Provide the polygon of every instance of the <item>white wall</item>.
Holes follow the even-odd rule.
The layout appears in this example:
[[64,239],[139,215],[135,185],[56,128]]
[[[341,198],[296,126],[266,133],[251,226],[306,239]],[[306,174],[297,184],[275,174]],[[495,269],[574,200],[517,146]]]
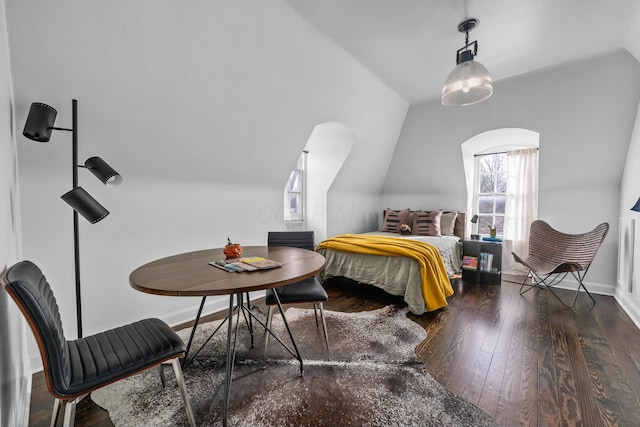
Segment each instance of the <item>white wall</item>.
[[[4,1],[0,3],[0,195],[0,272],[13,264],[21,258],[21,239],[18,183],[18,172],[10,66]],[[28,361],[24,356],[26,349],[26,323],[14,302],[4,290],[0,288],[0,426],[19,426],[28,424],[31,387],[31,373]]]
[[[266,244],[266,231],[283,229],[282,188],[316,124],[337,120],[353,130],[357,142],[329,192],[329,204],[332,192],[357,192],[359,196],[340,199],[342,209],[355,211],[364,196],[366,208],[378,209],[380,189],[409,104],[389,89],[359,63],[279,0],[197,1],[71,1],[6,0],[16,99],[16,120],[21,131],[31,101],[41,101],[58,108],[57,126],[70,127],[71,98],[79,99],[80,160],[98,154],[123,175],[124,183],[111,190],[80,169],[80,184],[112,212],[104,221],[92,226],[81,219],[80,230],[85,335],[142,317],[159,316],[173,324],[194,317],[199,300],[144,295],[130,288],[127,277],[134,268],[153,259],[185,251],[222,246],[228,236],[243,245]],[[67,336],[75,336],[71,211],[58,197],[70,189],[70,134],[57,130],[47,145],[18,138],[25,257],[41,265],[56,292]],[[343,227],[365,228],[369,213],[357,211]],[[222,306],[227,298],[210,300],[209,311]],[[372,150],[380,156],[364,156]]]
[[346,233],[357,233],[370,231],[378,228],[382,211],[379,194],[362,192],[352,189],[347,189],[343,190],[331,190],[328,197],[328,211],[327,236],[333,236]]
[[[631,280],[631,290],[629,290],[626,283],[619,283],[616,289],[616,298],[621,305],[640,328],[640,267],[640,223],[640,213],[629,210],[634,205],[640,196],[640,110],[635,121],[635,125],[626,159],[626,163],[622,180],[620,202],[620,217],[633,220],[635,225],[633,258],[628,261],[633,269]],[[624,257],[624,251],[620,251],[619,256]]]
[[355,135],[349,127],[337,122],[328,122],[316,126],[305,148],[307,152],[307,216],[305,220],[307,228],[315,231],[315,239],[317,243],[327,238],[327,218],[328,194],[331,186],[347,159],[355,142]]
[[627,51],[617,51],[609,54],[496,82],[493,96],[482,103],[462,108],[445,108],[436,100],[411,107],[388,172],[381,199],[382,205],[392,207],[465,209],[467,197],[460,144],[473,136],[489,130],[510,127],[530,129],[540,134],[539,218],[568,233],[588,231],[601,222],[609,222],[611,229],[587,277],[591,289],[613,295],[616,278],[618,226],[621,180],[640,96],[640,65]]
[[[634,242],[634,257],[629,260],[633,273],[631,279],[632,291],[627,290],[627,283],[618,283],[616,287],[616,299],[634,321],[640,328],[640,268],[638,268],[640,257],[640,214],[629,210],[640,197],[640,142],[640,113],[635,120],[634,131],[630,142],[623,173],[620,194],[620,217],[626,220],[634,220],[635,225]],[[640,25],[634,25],[629,28],[626,36],[625,47],[640,62]],[[618,257],[624,257],[624,251],[619,251]]]

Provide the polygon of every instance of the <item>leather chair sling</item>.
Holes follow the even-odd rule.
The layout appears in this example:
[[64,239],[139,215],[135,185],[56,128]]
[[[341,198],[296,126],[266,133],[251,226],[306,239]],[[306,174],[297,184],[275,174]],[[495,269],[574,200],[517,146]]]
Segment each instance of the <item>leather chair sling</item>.
[[[528,274],[521,286],[520,293],[524,294],[533,287],[540,287],[549,290],[564,306],[571,308],[575,306],[581,287],[595,304],[595,300],[584,285],[584,279],[590,266],[607,234],[610,226],[606,223],[600,224],[591,231],[580,234],[567,234],[554,229],[548,224],[541,220],[536,220],[530,225],[529,252],[525,258],[513,253],[514,260],[527,268]],[[559,284],[570,272],[578,283],[572,302],[568,305],[553,291],[553,287]],[[531,285],[526,283],[530,275],[532,283]]]

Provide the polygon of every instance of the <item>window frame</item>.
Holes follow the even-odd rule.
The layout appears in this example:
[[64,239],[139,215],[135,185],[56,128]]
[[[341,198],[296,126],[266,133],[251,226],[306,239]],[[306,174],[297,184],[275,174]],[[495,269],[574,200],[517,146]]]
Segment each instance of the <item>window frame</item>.
[[[507,196],[507,152],[489,152],[491,153],[476,154],[474,157],[476,174],[475,174],[473,215],[478,215],[477,229],[476,234],[489,234],[490,230],[483,229],[483,227],[496,227],[496,233],[502,235],[504,231],[506,198]],[[481,184],[482,180],[482,175],[481,171],[484,169],[481,164],[482,160],[490,156],[495,158],[500,157],[500,168],[492,168],[492,181],[493,191],[482,192]],[[480,212],[481,198],[492,198],[492,205],[491,213],[484,212]],[[503,200],[503,205],[502,212],[499,212],[498,204],[501,196]],[[501,181],[504,186],[504,191],[497,191]],[[501,173],[503,175],[502,181],[498,178]]]
[[[302,222],[305,220],[306,208],[306,175],[307,151],[303,151],[297,161],[296,166],[291,172],[285,186],[285,220],[291,222]],[[297,211],[293,212],[291,210],[291,200],[292,195],[295,195],[298,202]],[[297,172],[298,176],[297,188],[293,188],[295,181],[294,176]]]

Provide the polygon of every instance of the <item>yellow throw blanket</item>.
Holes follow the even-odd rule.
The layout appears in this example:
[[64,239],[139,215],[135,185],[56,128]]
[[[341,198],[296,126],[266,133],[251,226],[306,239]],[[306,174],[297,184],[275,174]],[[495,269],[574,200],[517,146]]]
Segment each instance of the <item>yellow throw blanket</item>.
[[431,311],[447,306],[446,298],[454,293],[439,251],[432,245],[415,240],[376,236],[349,234],[345,234],[330,238],[321,242],[317,248],[325,248],[337,251],[386,256],[404,256],[413,258],[417,261],[421,269],[422,291],[427,311]]

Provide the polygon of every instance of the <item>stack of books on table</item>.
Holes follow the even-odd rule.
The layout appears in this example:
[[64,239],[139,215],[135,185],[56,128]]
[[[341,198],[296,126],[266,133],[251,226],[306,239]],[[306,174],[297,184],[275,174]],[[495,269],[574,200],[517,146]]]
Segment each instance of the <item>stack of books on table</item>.
[[209,264],[213,266],[229,272],[247,272],[270,269],[280,267],[283,265],[276,261],[270,260],[263,257],[248,257],[246,258],[241,258],[218,260],[209,262]]

